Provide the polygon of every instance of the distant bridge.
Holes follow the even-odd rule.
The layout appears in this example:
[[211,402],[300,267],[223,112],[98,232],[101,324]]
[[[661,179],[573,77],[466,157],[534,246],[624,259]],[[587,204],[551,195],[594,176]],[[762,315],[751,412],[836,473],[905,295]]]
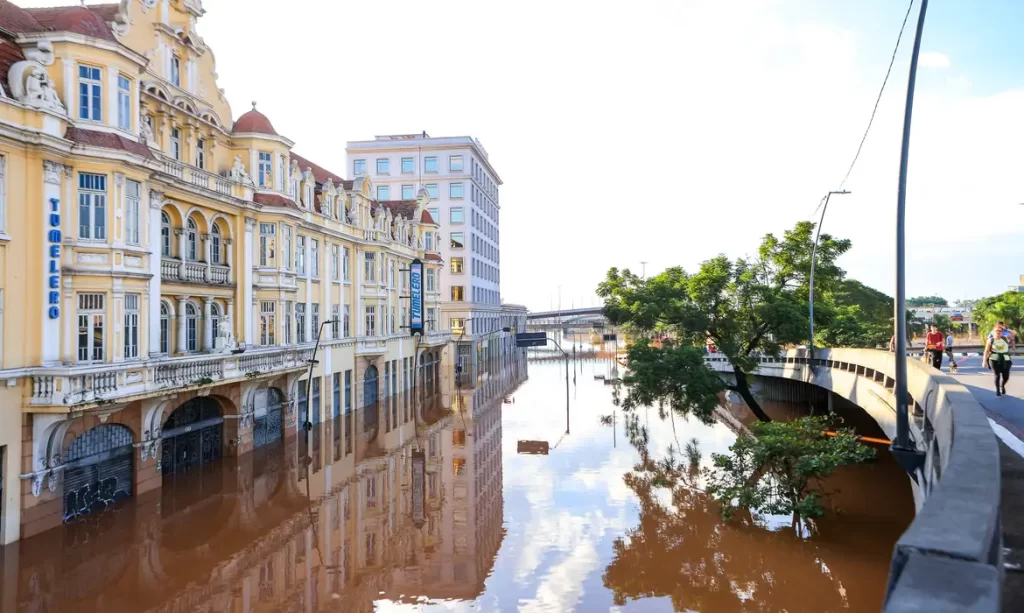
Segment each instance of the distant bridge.
[[591,308],[569,309],[568,310],[527,313],[527,325],[529,329],[536,330],[575,328],[603,328],[608,325],[607,318],[603,315],[602,308],[598,307]]
[[564,317],[571,317],[591,315],[603,315],[603,307],[590,307],[586,308],[581,308],[560,310],[541,312],[531,312],[527,314],[527,320],[546,319],[560,319]]

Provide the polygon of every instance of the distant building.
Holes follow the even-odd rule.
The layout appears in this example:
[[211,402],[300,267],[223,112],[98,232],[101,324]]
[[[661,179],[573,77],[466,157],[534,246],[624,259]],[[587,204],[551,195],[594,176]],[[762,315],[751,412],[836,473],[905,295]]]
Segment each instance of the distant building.
[[1014,285],[1008,286],[1008,291],[1019,292],[1024,292],[1024,275],[1020,275],[1019,280],[1019,285]]

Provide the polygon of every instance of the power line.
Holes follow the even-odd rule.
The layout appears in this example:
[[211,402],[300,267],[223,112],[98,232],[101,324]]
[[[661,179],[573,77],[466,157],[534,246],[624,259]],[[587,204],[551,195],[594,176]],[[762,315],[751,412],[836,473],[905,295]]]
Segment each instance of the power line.
[[865,131],[859,144],[855,155],[839,187],[840,191],[842,189],[850,175],[861,153],[862,149],[873,123],[882,96],[888,80],[897,54],[901,39],[913,5],[914,0],[910,0],[888,67],[886,74],[878,94]]

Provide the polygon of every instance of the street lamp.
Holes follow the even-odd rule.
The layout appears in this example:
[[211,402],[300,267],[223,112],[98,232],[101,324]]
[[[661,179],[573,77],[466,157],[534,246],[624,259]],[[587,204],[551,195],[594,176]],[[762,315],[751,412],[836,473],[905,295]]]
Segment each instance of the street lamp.
[[809,279],[809,313],[810,331],[809,342],[811,365],[812,371],[814,367],[814,280],[816,261],[816,253],[819,241],[820,234],[830,197],[834,194],[841,195],[849,194],[850,192],[846,190],[836,190],[828,192],[825,198],[819,223],[816,229],[815,241],[812,248],[810,274]]
[[905,289],[905,212],[906,186],[913,101],[921,39],[928,0],[922,0],[916,31],[909,72],[902,140],[898,188],[896,235],[896,286],[894,312],[896,338],[895,347],[895,394],[897,425],[896,437],[889,449],[908,473],[915,473],[924,464],[924,455],[910,442],[909,427],[909,411],[907,399],[906,314]]

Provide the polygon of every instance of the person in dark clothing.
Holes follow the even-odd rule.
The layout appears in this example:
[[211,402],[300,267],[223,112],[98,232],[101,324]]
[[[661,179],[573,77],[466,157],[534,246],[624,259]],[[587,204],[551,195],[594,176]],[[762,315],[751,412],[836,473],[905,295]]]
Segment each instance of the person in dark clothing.
[[983,367],[993,369],[997,397],[1007,394],[1005,387],[1009,378],[1011,365],[1009,336],[1004,333],[1004,328],[1000,322],[987,340],[983,357]]

